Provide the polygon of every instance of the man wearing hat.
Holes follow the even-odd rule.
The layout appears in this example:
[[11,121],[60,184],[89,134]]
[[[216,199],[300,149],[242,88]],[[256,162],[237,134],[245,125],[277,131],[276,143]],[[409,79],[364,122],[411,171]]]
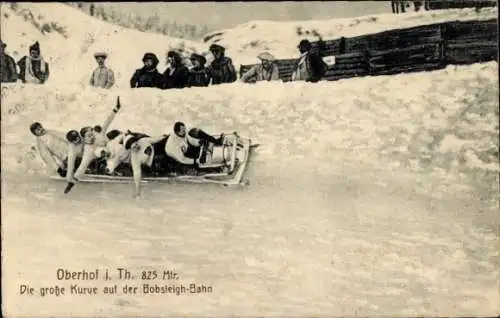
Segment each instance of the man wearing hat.
[[194,53],[190,56],[190,60],[193,66],[193,67],[189,72],[189,86],[194,87],[205,87],[209,85],[210,79],[205,68],[206,60],[205,56],[198,54]]
[[322,59],[318,52],[312,48],[312,45],[309,40],[305,39],[300,41],[298,48],[301,54],[296,65],[292,74],[292,81],[297,81],[318,82],[324,75],[328,67],[326,63]]
[[162,88],[163,84],[163,76],[158,72],[157,67],[159,63],[157,56],[154,53],[148,52],[144,54],[142,61],[144,63],[142,68],[136,70],[130,80],[130,84],[131,88],[151,87],[158,88]]
[[275,59],[273,55],[267,52],[262,52],[264,53],[259,54],[257,58],[261,60],[261,64],[254,66],[249,70],[241,77],[241,81],[248,83],[250,82],[263,81],[270,81],[279,80],[279,70],[276,64],[274,63]]
[[231,58],[225,56],[225,48],[217,44],[212,44],[208,50],[213,54],[214,58],[210,65],[207,69],[207,73],[208,73],[211,80],[212,85],[216,85],[226,83],[231,83],[237,81],[237,75],[231,59]]
[[39,43],[35,42],[34,44],[29,47],[29,56],[25,56],[18,61],[18,65],[20,69],[19,77],[22,81],[24,83],[43,84],[48,80],[49,76],[49,65],[44,59],[41,54]]
[[109,68],[105,66],[105,61],[108,55],[104,52],[96,52],[94,56],[98,66],[93,72],[90,79],[90,85],[94,87],[106,88],[107,89],[111,88],[115,82],[114,72]]
[[2,41],[0,39],[0,82],[5,83],[12,82],[16,82],[18,78],[17,70],[16,66],[15,61],[11,56],[7,55],[4,51],[7,45]]

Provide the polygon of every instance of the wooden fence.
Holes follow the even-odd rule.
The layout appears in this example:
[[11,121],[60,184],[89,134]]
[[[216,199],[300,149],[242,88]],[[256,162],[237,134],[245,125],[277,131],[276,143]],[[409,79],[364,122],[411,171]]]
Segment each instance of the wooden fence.
[[[402,29],[398,29],[372,34],[349,38],[343,38],[312,43],[314,48],[318,50],[321,56],[335,56],[335,64],[329,67],[324,79],[331,80],[371,75],[371,76],[435,70],[449,65],[470,64],[489,61],[498,60],[497,18],[483,21],[458,21],[434,24]],[[293,70],[297,61],[296,59],[276,60],[280,73],[280,78],[284,81],[290,81]],[[240,70],[240,76],[249,69],[252,65],[241,65]]]
[[429,10],[450,9],[472,8],[495,7],[497,4],[495,0],[482,0],[484,1],[476,0],[443,0],[437,1],[429,1]]

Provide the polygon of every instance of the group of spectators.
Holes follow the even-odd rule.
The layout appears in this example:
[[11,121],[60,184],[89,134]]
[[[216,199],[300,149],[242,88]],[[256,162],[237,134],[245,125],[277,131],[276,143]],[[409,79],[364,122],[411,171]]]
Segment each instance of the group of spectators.
[[183,62],[182,56],[177,51],[169,51],[167,54],[167,69],[161,74],[157,68],[159,61],[157,57],[154,53],[145,53],[142,60],[143,66],[135,71],[130,81],[130,87],[134,88],[147,87],[151,87],[163,89],[176,89],[188,87],[199,87],[235,82],[237,79],[237,74],[231,58],[225,56],[225,48],[216,44],[212,44],[209,49],[214,58],[210,65],[206,66],[207,60],[203,55],[193,53],[190,57],[190,61],[193,67],[189,69]]
[[[193,53],[189,58],[191,65],[186,65],[180,53],[176,51],[168,51],[167,56],[167,68],[162,74],[158,70],[159,58],[153,53],[145,53],[142,59],[143,66],[135,70],[130,80],[130,88],[148,87],[162,89],[180,89],[188,87],[201,87],[236,82],[238,77],[231,58],[225,56],[225,47],[213,43],[208,49],[213,56],[213,60],[207,65],[207,59],[201,54]],[[6,44],[2,42],[1,47],[1,82],[15,82],[19,79],[24,83],[33,83],[42,84],[49,78],[49,67],[40,54],[40,47],[38,42],[29,47],[29,56],[24,57],[16,64],[13,58],[5,53]],[[302,40],[298,46],[300,56],[297,60],[292,77],[292,81],[302,81],[317,82],[324,76],[327,66],[308,40]],[[271,81],[280,80],[279,69],[275,62],[275,57],[268,52],[263,52],[257,56],[261,63],[254,66],[241,76],[240,81],[250,83],[261,81]],[[91,86],[109,89],[115,84],[115,76],[113,70],[106,65],[107,53],[98,51],[94,56],[98,66],[91,74],[89,82]],[[20,72],[16,72],[19,65]]]
[[29,47],[29,55],[23,57],[16,63],[14,59],[5,52],[7,44],[0,40],[0,82],[16,82],[20,80],[24,83],[44,84],[49,77],[49,64],[46,62],[41,54],[40,46],[38,42],[35,43]]

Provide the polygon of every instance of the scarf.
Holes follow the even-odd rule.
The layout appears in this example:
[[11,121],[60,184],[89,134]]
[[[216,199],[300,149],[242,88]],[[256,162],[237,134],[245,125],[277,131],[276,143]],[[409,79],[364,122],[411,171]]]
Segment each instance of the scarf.
[[40,84],[42,83],[41,79],[36,76],[39,74],[35,74],[36,70],[33,69],[33,61],[39,61],[40,63],[40,71],[43,75],[44,74],[46,70],[46,64],[42,56],[40,56],[37,58],[32,58],[31,56],[27,56],[26,61],[26,68],[25,79],[27,83],[33,83]]
[[300,81],[301,80],[305,80],[307,76],[308,68],[306,64],[306,58],[308,54],[308,52],[304,52],[299,58],[299,62],[298,62],[296,70],[293,72],[292,76],[292,80],[296,80]]

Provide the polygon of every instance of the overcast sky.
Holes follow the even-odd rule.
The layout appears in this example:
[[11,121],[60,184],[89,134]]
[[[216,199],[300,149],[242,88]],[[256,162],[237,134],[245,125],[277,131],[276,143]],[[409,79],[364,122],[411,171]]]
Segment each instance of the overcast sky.
[[125,3],[105,3],[119,10],[154,15],[155,11],[160,15],[171,16],[171,20],[181,23],[200,24],[206,24],[212,29],[230,28],[238,24],[244,23],[250,20],[299,20],[326,19],[350,17],[381,13],[391,13],[390,1],[331,1],[327,2],[305,1],[303,2],[198,2],[171,3],[165,2],[139,3],[135,2]]

